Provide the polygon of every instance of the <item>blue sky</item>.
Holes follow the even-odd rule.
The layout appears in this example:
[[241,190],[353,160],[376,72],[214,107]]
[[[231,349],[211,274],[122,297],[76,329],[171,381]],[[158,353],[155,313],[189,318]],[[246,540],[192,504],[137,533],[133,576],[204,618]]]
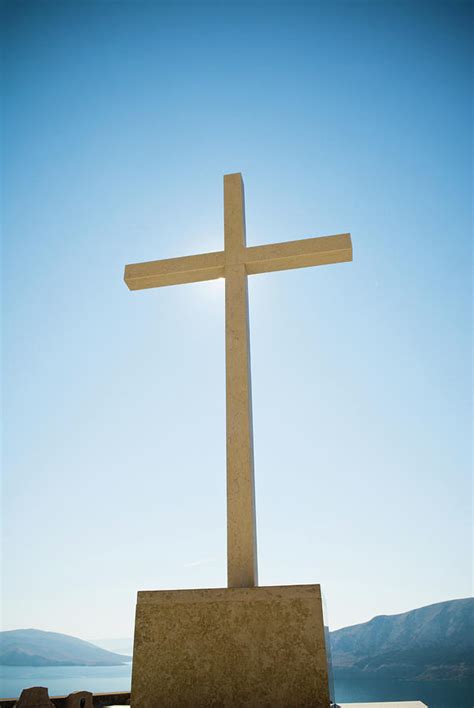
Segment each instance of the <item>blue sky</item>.
[[322,583],[333,628],[471,593],[471,173],[470,4],[461,2],[103,2],[4,2],[3,151],[3,622],[6,629],[30,626],[91,638],[132,635],[136,590],[225,586],[225,401],[223,280],[130,294],[122,280],[124,264],[222,249],[223,245],[222,175],[242,171],[246,187],[247,241],[252,245],[351,231],[354,247],[354,263],[250,277],[250,293],[259,569],[260,584]]

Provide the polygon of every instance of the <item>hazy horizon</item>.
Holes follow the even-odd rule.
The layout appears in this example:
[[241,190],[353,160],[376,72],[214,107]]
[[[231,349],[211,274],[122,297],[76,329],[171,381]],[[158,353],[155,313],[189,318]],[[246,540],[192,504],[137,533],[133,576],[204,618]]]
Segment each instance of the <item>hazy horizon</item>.
[[137,590],[226,586],[224,296],[222,280],[130,293],[123,282],[123,267],[131,263],[223,249],[222,175],[241,171],[245,184],[248,245],[351,232],[354,262],[249,277],[259,576],[261,585],[320,583],[327,602],[329,626],[337,628],[472,594],[472,258],[472,169],[471,4],[455,1],[225,2],[8,2],[2,4],[3,51],[2,320],[3,353],[2,622],[5,629],[27,626],[81,636],[132,636]]

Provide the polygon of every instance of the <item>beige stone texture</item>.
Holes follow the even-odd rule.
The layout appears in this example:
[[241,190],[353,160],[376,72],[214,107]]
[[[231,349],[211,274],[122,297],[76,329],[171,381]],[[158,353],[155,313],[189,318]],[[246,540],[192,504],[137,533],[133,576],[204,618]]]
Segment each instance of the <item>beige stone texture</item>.
[[[352,246],[350,233],[339,235],[311,238],[260,246],[246,247],[236,254],[233,259],[234,263],[244,265],[247,275],[352,261]],[[126,265],[124,279],[130,290],[136,290],[196,282],[225,277],[225,265],[229,261],[227,252],[220,251],[209,253]]]
[[227,550],[228,588],[251,587],[258,585],[256,527],[252,411],[250,368],[250,348],[247,273],[240,259],[246,247],[243,181],[240,174],[224,176],[224,215],[225,267],[226,367],[226,427],[227,475]]
[[244,189],[241,174],[224,176],[224,251],[129,265],[125,269],[125,281],[131,290],[194,282],[225,276],[226,350],[227,483],[227,527],[228,589],[206,590],[139,592],[137,606],[131,700],[135,708],[220,706],[329,707],[329,682],[319,586],[258,587],[252,418],[248,292],[247,285],[248,275],[352,260],[351,236],[346,234],[252,247],[246,247]]
[[138,592],[136,615],[131,701],[133,708],[182,708],[254,706],[272,708],[328,708],[330,702],[320,585]]
[[15,703],[16,708],[55,708],[49,697],[48,690],[46,687],[30,687],[23,690],[16,704]]
[[300,240],[247,248],[243,257],[248,274],[254,274],[306,267],[345,262],[352,260],[352,246],[350,233],[332,236],[302,239]]
[[180,284],[196,282],[224,277],[225,272],[224,265],[224,252],[215,252],[204,254],[126,265],[124,279],[130,290],[136,290]]
[[67,696],[66,703],[66,708],[93,708],[94,705],[93,700],[93,693],[86,691],[78,691],[72,693]]

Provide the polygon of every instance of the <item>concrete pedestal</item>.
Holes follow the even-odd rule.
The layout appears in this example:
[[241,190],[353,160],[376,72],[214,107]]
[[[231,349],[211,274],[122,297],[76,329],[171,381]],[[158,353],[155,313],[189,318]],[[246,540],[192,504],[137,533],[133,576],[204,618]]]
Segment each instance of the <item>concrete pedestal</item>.
[[255,706],[273,708],[309,707],[329,708],[330,699],[327,657],[320,585],[291,586],[139,592],[136,613],[131,700],[133,708]]

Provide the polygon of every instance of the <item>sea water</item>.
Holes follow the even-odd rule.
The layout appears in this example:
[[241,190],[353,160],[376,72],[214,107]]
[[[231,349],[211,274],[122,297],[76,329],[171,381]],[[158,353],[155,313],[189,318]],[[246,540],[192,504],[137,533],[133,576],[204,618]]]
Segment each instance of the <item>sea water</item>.
[[425,681],[421,682],[367,679],[363,680],[345,680],[339,679],[335,684],[336,700],[342,703],[347,702],[421,701],[430,708],[474,708],[474,685],[472,681]]
[[[15,698],[19,696],[23,688],[34,686],[44,686],[48,688],[50,696],[67,694],[74,691],[87,690],[92,692],[129,691],[131,683],[131,663],[122,666],[104,667],[76,666],[68,667],[22,667],[0,666],[0,698]],[[467,681],[431,682],[418,682],[367,680],[337,680],[335,688],[337,702],[408,701],[421,701],[431,708],[474,708],[474,686]]]
[[15,698],[19,696],[23,688],[35,686],[47,686],[50,696],[68,694],[75,691],[84,690],[93,692],[122,691],[129,691],[131,683],[131,663],[117,666],[66,666],[44,667],[9,666],[0,666],[0,698]]

